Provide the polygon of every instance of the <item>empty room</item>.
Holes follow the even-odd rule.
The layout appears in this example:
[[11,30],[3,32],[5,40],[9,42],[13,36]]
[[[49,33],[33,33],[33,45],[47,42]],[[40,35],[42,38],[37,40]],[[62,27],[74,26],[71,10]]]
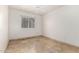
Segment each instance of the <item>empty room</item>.
[[79,51],[79,5],[0,5],[0,52],[3,53],[78,53]]

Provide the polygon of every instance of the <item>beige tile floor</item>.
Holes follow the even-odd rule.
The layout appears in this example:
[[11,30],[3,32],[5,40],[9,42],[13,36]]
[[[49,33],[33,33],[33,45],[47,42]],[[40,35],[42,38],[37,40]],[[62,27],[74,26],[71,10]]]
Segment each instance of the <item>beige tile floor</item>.
[[57,41],[51,39],[41,36],[37,37],[31,38],[16,40],[13,40],[9,41],[9,44],[5,52],[8,53],[75,53],[73,52],[78,53],[79,52],[79,48],[77,47],[72,46],[64,43],[61,43]]

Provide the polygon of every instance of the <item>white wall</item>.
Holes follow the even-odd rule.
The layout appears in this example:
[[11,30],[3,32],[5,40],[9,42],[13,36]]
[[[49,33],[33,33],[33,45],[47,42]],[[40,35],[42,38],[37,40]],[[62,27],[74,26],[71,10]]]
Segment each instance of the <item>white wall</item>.
[[8,42],[8,6],[0,6],[0,52],[4,52],[7,46]]
[[74,45],[79,46],[79,6],[65,6],[63,7],[51,12],[44,16],[44,23],[43,26],[44,24],[43,32],[44,30],[43,35],[44,35],[48,37],[56,39],[60,41],[68,43]]
[[[42,25],[41,27],[42,23],[42,17],[39,15],[34,14],[27,12],[26,12],[19,10],[11,8],[9,10],[9,39],[13,39],[22,38],[26,37],[37,36],[42,34]],[[35,19],[35,25],[36,23],[35,28],[30,28],[32,29],[28,28],[21,28],[21,17],[22,15],[27,17],[28,16],[36,18]]]

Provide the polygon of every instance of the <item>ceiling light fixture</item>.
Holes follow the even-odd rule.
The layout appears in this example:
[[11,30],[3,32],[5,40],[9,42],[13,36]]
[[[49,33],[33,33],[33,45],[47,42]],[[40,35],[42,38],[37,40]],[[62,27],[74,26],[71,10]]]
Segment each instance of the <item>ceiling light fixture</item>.
[[36,8],[40,8],[39,4],[38,6],[33,6]]
[[36,8],[40,8],[38,5]]

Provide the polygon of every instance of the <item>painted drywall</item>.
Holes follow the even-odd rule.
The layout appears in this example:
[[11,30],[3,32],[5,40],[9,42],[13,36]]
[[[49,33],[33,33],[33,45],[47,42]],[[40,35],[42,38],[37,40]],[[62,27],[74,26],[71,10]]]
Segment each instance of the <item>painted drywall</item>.
[[53,38],[59,41],[60,41],[71,44],[77,46],[79,46],[79,6],[64,6],[56,10],[51,12],[44,16],[44,20],[43,21],[44,23],[43,26],[44,24],[43,28],[44,26],[43,31],[43,35],[44,35],[53,39]]
[[[33,36],[37,36],[42,34],[42,17],[39,15],[27,12],[21,10],[10,8],[9,9],[9,39],[15,39],[20,38],[24,38]],[[35,18],[35,28],[21,28],[21,20],[22,20],[21,16],[23,16],[27,17],[27,16]]]
[[4,52],[7,46],[8,42],[8,6],[0,6],[0,52]]

